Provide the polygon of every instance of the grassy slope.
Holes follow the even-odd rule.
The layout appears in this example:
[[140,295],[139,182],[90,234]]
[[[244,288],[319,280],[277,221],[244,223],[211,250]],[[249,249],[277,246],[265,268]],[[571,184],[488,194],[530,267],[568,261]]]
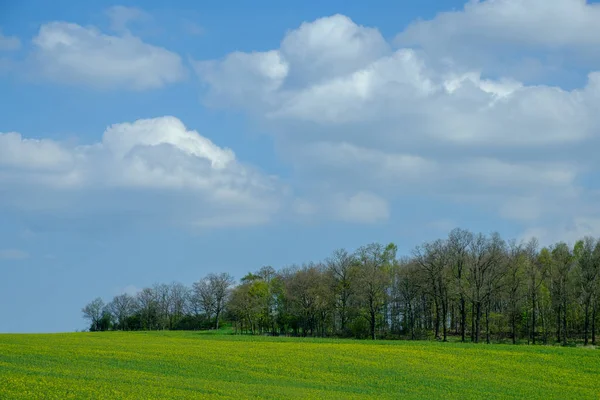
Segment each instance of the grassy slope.
[[145,399],[184,398],[344,398],[536,398],[555,399],[598,398],[600,393],[600,351],[587,349],[421,342],[376,342],[341,340],[322,340],[215,335],[187,332],[121,333],[120,332],[35,335],[0,335],[0,399],[133,398]]

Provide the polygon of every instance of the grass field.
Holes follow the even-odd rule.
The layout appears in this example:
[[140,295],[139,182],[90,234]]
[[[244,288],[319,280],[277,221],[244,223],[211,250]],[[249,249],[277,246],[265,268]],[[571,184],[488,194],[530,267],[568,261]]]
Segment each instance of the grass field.
[[493,398],[587,399],[600,398],[600,350],[571,348],[419,342],[381,342],[255,337],[205,334],[190,332],[170,332],[134,333],[106,332],[34,335],[0,335],[0,399],[88,399],[287,398],[317,399],[412,398],[446,399],[451,398]]

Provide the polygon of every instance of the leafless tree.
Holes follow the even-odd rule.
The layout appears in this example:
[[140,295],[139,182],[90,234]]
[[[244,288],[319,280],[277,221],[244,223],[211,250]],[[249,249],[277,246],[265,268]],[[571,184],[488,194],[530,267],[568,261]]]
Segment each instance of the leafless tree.
[[135,299],[130,295],[126,293],[120,295],[115,296],[111,302],[107,306],[108,309],[113,316],[117,323],[118,327],[122,330],[128,330],[127,319],[134,313],[135,309]]
[[221,273],[219,274],[209,274],[208,279],[209,289],[211,293],[211,300],[213,303],[213,308],[215,316],[215,329],[219,329],[219,324],[220,318],[225,308],[230,291],[231,286],[234,284],[234,278],[227,273]]
[[152,288],[145,288],[136,294],[136,298],[137,308],[140,312],[140,316],[141,328],[145,330],[150,330],[156,327],[156,321],[158,310],[158,306],[157,295]]
[[211,320],[214,314],[216,301],[213,293],[210,286],[210,280],[206,277],[197,282],[193,283],[193,292],[194,302],[199,305],[201,310],[206,316],[208,320]]
[[391,244],[386,247],[378,243],[373,243],[362,247],[357,250],[356,255],[358,262],[358,282],[359,294],[362,300],[363,308],[366,312],[365,316],[367,317],[370,329],[370,336],[374,341],[376,338],[377,320],[386,303],[387,297],[387,290],[390,280],[390,268],[395,259],[396,253],[396,249],[395,245]]
[[600,243],[595,239],[588,236],[577,243],[576,250],[578,261],[578,275],[584,311],[584,344],[588,345],[589,341],[590,323],[594,325],[592,330],[595,342],[595,315],[590,319],[590,314],[595,314],[595,303],[594,299],[597,289],[597,282],[600,269]]
[[89,319],[91,326],[91,330],[95,331],[99,330],[99,323],[102,317],[103,312],[105,305],[103,300],[98,297],[91,302],[86,305],[82,310],[85,319]]
[[190,296],[189,289],[180,283],[174,282],[169,286],[169,308],[170,326],[173,327],[183,318],[187,305]]
[[465,279],[467,272],[467,264],[469,260],[469,255],[468,250],[473,240],[473,234],[466,230],[456,228],[450,232],[448,239],[448,248],[451,266],[455,282],[455,286],[459,299],[460,327],[461,341],[464,342],[466,333],[466,319],[467,315],[465,295]]
[[425,274],[428,281],[429,285],[424,286],[434,300],[435,318],[435,337],[439,338],[440,324],[442,328],[443,341],[447,341],[447,325],[446,321],[448,313],[448,276],[447,272],[451,261],[450,255],[451,255],[447,242],[442,239],[416,247],[413,253],[415,261],[421,268]]
[[355,287],[357,271],[357,260],[354,256],[343,249],[337,249],[330,258],[326,260],[328,271],[331,276],[332,290],[335,297],[335,305],[340,323],[340,332],[345,335],[347,332],[347,324],[349,316],[350,298],[356,289]]

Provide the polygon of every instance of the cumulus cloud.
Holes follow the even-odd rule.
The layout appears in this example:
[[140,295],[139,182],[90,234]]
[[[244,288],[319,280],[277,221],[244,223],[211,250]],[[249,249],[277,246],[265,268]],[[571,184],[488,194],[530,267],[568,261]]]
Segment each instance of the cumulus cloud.
[[145,43],[141,39],[126,32],[121,36],[113,36],[102,33],[96,27],[84,27],[73,23],[61,22],[51,22],[41,26],[38,35],[33,38],[34,51],[32,57],[36,67],[44,78],[66,83],[87,85],[95,88],[110,89],[121,88],[135,90],[153,89],[183,80],[187,75],[180,56],[165,49]]
[[[508,80],[484,80],[475,72],[458,76],[428,70],[422,59],[412,49],[402,49],[351,73],[312,83],[301,88],[287,89],[283,84],[290,66],[280,51],[271,51],[267,53],[235,54],[235,58],[249,60],[232,65],[230,56],[219,62],[212,62],[209,73],[199,69],[200,77],[210,84],[209,99],[217,97],[217,104],[231,104],[255,108],[261,104],[264,118],[277,121],[284,119],[329,126],[367,122],[403,125],[404,134],[387,135],[386,140],[397,142],[403,139],[428,139],[461,144],[496,145],[534,145],[578,141],[590,135],[599,125],[594,117],[598,106],[598,77],[590,74],[588,85],[581,90],[566,91],[557,87],[527,86]],[[250,74],[248,70],[259,64],[262,79],[254,79],[258,74]]]
[[9,188],[16,206],[25,206],[36,199],[30,197],[25,201],[18,196],[29,196],[33,190],[49,194],[45,198],[37,198],[37,207],[69,207],[72,202],[60,201],[55,206],[46,201],[54,195],[87,199],[88,204],[78,203],[77,208],[94,208],[94,202],[101,201],[100,207],[119,210],[130,207],[144,210],[148,213],[159,212],[186,224],[207,226],[236,225],[248,225],[266,222],[278,209],[281,188],[276,178],[267,176],[251,166],[240,162],[231,149],[219,147],[196,131],[187,129],[181,121],[174,117],[162,117],[112,125],[106,129],[100,142],[72,147],[55,141],[27,139],[16,133],[0,133],[0,187]]
[[288,33],[282,41],[280,51],[283,56],[292,67],[290,71],[290,79],[295,80],[296,84],[326,80],[350,73],[367,66],[389,52],[389,46],[377,29],[357,25],[348,17],[339,14],[325,18],[321,18],[309,23],[305,22],[298,28]]
[[404,44],[440,47],[447,43],[455,43],[461,40],[477,41],[481,44],[511,43],[510,45],[555,48],[588,47],[600,45],[600,27],[597,22],[600,18],[600,6],[584,0],[553,0],[551,6],[544,0],[474,0],[467,2],[462,11],[444,12],[440,13],[433,20],[415,22],[397,37],[398,41]]
[[[542,1],[490,0],[470,2],[463,11],[438,15],[433,21],[416,22],[398,36],[393,47],[376,29],[358,25],[345,16],[336,15],[307,22],[284,35],[280,47],[260,52],[235,52],[216,60],[195,62],[196,73],[206,86],[205,101],[210,105],[244,110],[273,135],[283,159],[291,163],[303,188],[312,187],[323,203],[337,203],[337,217],[355,212],[360,220],[382,220],[391,215],[391,204],[409,194],[423,194],[442,203],[467,204],[489,212],[496,217],[517,221],[525,228],[553,223],[548,216],[560,217],[565,226],[580,218],[600,216],[600,209],[594,206],[592,192],[580,183],[583,175],[597,174],[599,166],[589,149],[598,143],[600,98],[600,73],[590,69],[582,86],[568,89],[556,83],[532,84],[510,74],[499,75],[485,64],[452,61],[440,48],[460,56],[459,43],[466,36],[483,44],[473,49],[484,58],[500,43],[510,47],[523,35],[528,46],[567,52],[575,45],[582,53],[592,54],[598,36],[590,25],[599,7],[580,1],[559,0],[556,7],[544,7]],[[295,211],[306,216],[322,208],[307,200],[295,203]],[[380,210],[375,217],[359,210]],[[550,26],[554,33],[547,35],[542,27]],[[359,193],[352,196],[340,197],[339,193]],[[562,36],[556,26],[563,27],[567,34]],[[555,201],[560,207],[547,206]],[[420,204],[403,205],[410,208]]]
[[597,22],[600,18],[600,5],[584,0],[554,0],[550,3],[543,0],[473,0],[466,3],[463,10],[439,13],[434,19],[415,21],[396,37],[395,44],[404,47],[408,46],[423,49],[430,57],[469,66],[483,67],[492,73],[511,72],[525,79],[539,81],[540,77],[569,76],[567,68],[577,66],[597,67],[600,58],[595,50],[600,43],[600,28]]
[[[288,65],[277,51],[251,53],[234,52],[228,55],[224,60],[216,61],[195,62],[194,66],[197,72],[209,86],[211,91],[211,101],[217,103],[221,102],[226,106],[257,107],[261,106],[265,107],[276,106],[271,102],[275,100],[274,95],[288,74]],[[252,98],[251,102],[247,101]]]
[[51,140],[43,139],[39,140],[23,138],[19,133],[12,132],[8,133],[0,134],[0,163],[6,166],[11,166],[29,169],[41,169],[54,170],[63,168],[70,165],[73,161],[72,155],[57,143]]

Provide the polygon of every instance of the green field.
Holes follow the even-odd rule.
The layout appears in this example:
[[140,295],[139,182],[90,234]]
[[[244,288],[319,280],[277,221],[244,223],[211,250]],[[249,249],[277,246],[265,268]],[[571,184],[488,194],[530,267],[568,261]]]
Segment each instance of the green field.
[[166,332],[138,333],[107,332],[33,335],[0,335],[0,399],[79,399],[252,398],[334,398],[338,399],[391,398],[520,398],[591,399],[600,397],[600,351],[594,349],[422,342],[377,342],[342,340],[276,338],[205,334],[192,332]]

